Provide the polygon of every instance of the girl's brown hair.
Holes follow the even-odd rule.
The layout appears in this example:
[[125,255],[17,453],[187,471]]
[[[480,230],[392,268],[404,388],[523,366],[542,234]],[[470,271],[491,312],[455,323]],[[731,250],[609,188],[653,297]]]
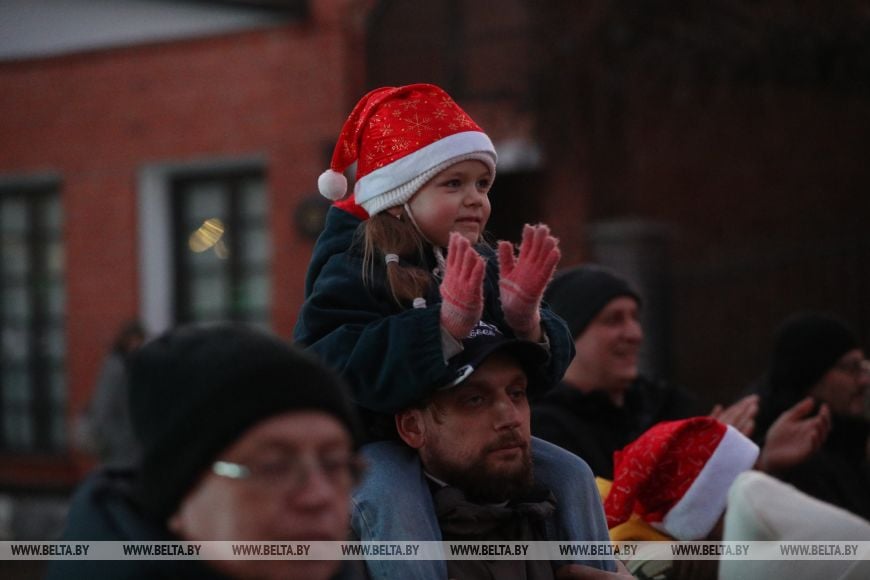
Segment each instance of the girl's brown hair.
[[[371,217],[363,223],[363,280],[370,282],[375,258],[382,260],[388,254],[394,254],[406,261],[424,260],[425,241],[412,223],[404,217],[397,217],[385,211]],[[417,297],[425,297],[431,282],[431,274],[425,269],[409,265],[403,265],[397,262],[386,263],[387,286],[397,304],[405,307]]]

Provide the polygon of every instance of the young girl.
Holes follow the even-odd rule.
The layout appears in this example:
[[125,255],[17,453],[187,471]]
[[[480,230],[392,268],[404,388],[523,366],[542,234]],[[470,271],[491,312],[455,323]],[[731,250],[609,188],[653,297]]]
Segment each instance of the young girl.
[[[507,335],[543,343],[550,350],[549,362],[540,370],[544,384],[555,386],[573,357],[573,341],[563,321],[541,305],[541,297],[559,259],[558,243],[546,226],[525,226],[518,258],[511,244],[499,241],[498,256],[481,240],[490,212],[489,191],[495,176],[497,155],[489,137],[443,90],[430,84],[375,89],[360,100],[343,126],[329,169],[318,180],[319,191],[336,202],[328,213],[325,230],[317,241],[306,279],[306,296],[293,337],[343,374],[352,387],[355,401],[364,409],[389,416],[425,398],[436,385],[446,385],[451,378],[447,361],[462,349],[461,341],[481,319],[494,325]],[[357,509],[365,511],[362,540],[439,539],[440,534],[419,464],[408,459],[408,452],[395,442],[367,446],[372,472],[365,487],[373,497],[357,497]],[[536,479],[551,489],[563,507],[584,502],[571,487],[571,469],[589,469],[573,455],[537,439],[532,446]],[[581,522],[562,522],[562,537],[567,540],[595,540]],[[420,562],[419,574],[437,573],[421,577],[446,577],[442,562]],[[357,162],[354,194],[345,199],[347,184],[342,172]],[[388,510],[376,506],[388,493],[392,504]],[[407,508],[418,514],[423,507],[422,519],[408,517]],[[385,572],[395,563],[382,561]]]

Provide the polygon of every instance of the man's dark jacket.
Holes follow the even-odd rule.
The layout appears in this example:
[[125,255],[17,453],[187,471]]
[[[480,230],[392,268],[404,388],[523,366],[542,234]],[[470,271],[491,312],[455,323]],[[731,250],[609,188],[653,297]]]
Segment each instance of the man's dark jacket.
[[532,434],[564,448],[585,460],[595,475],[609,479],[613,478],[613,452],[621,449],[658,422],[686,418],[696,413],[694,398],[685,391],[662,382],[656,382],[640,377],[627,390],[623,407],[618,407],[613,404],[605,391],[596,391],[586,394],[564,382],[532,406]]

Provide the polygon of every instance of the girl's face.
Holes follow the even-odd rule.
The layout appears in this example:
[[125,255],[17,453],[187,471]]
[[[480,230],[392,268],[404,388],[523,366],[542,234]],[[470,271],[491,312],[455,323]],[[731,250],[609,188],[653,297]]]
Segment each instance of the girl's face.
[[432,243],[444,247],[448,246],[449,234],[454,231],[464,236],[473,244],[477,243],[488,222],[491,210],[488,194],[492,183],[492,177],[486,165],[479,160],[467,160],[452,165],[438,174],[418,191],[408,203],[414,219],[423,235]]

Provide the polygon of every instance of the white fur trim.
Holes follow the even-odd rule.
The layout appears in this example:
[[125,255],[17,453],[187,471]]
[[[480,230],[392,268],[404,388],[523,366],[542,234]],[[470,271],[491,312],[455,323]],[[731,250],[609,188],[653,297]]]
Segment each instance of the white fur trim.
[[739,474],[752,468],[759,454],[758,446],[731,426],[727,426],[726,433],[713,453],[684,495],[668,512],[662,522],[651,523],[654,527],[680,540],[696,540],[706,538],[726,508],[729,488]]
[[344,175],[331,169],[328,169],[320,175],[318,179],[318,190],[323,196],[333,201],[341,200],[347,194],[347,180]]
[[356,203],[364,208],[371,216],[387,208],[402,204],[409,200],[417,190],[438,173],[450,165],[468,159],[478,159],[487,165],[494,179],[497,157],[494,146],[486,134],[478,131],[468,131],[451,135],[428,145],[364,176],[357,181],[354,188]]

